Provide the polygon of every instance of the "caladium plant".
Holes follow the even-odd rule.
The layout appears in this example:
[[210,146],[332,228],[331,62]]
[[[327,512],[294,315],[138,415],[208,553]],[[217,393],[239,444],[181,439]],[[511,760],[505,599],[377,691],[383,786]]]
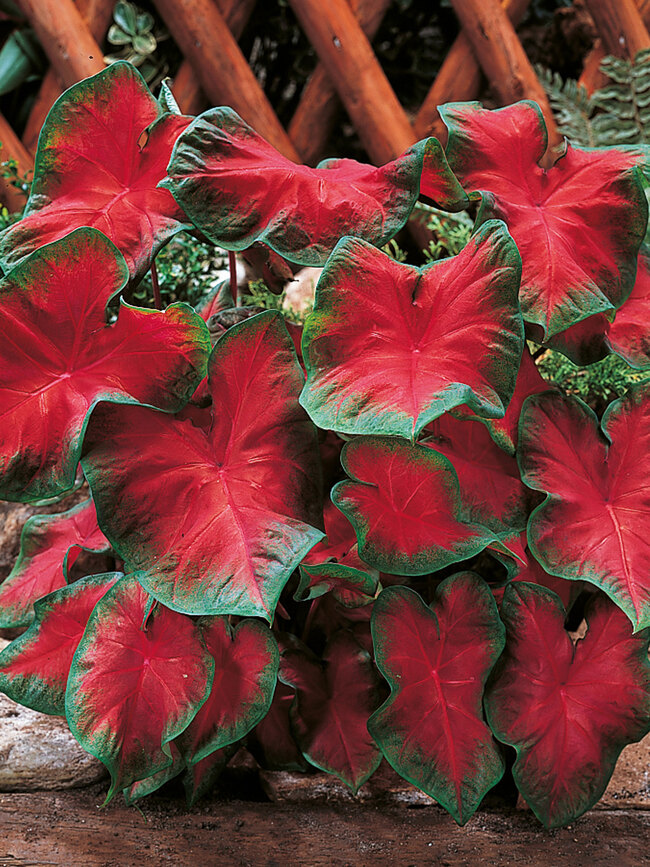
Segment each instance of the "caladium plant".
[[[130,804],[181,775],[190,804],[207,792],[242,743],[265,768],[326,770],[356,793],[384,759],[464,824],[503,775],[509,773],[540,820],[551,827],[572,821],[601,795],[621,749],[650,730],[650,586],[646,566],[650,553],[650,385],[641,383],[611,405],[600,422],[589,407],[543,380],[534,357],[551,344],[581,363],[615,352],[641,371],[650,367],[647,252],[639,250],[647,220],[640,148],[567,149],[550,169],[541,166],[547,141],[540,111],[528,101],[491,112],[471,103],[440,108],[450,132],[447,150],[429,137],[381,168],[334,158],[313,169],[288,162],[226,106],[192,119],[178,115],[166,85],[158,103],[135,68],[120,62],[66,92],[50,113],[40,139],[33,192],[24,217],[0,236],[0,418],[0,497],[22,503],[65,497],[82,471],[90,498],[58,515],[32,517],[24,528],[18,562],[0,589],[0,626],[26,630],[0,653],[0,690],[28,707],[66,717],[74,736],[111,772],[109,799],[120,790]],[[311,315],[289,331],[280,312],[233,307],[235,295],[222,283],[198,312],[180,302],[163,311],[132,307],[125,301],[173,233],[188,227],[233,253],[256,244],[258,259],[324,266]],[[439,262],[398,262],[381,247],[404,226],[419,197],[448,211],[480,204],[476,229],[463,250]],[[110,554],[115,571],[80,577],[70,567],[81,549]]]

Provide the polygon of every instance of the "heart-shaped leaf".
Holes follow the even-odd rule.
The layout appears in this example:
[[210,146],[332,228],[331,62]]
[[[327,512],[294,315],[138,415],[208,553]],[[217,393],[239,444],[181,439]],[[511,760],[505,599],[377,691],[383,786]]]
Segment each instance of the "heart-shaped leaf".
[[174,304],[164,312],[143,310],[122,304],[117,322],[107,325],[104,306],[125,284],[128,275],[124,261],[112,243],[96,229],[83,228],[33,254],[0,283],[0,301],[3,313],[0,319],[0,420],[4,431],[0,451],[0,496],[7,500],[32,501],[58,495],[74,484],[84,430],[90,410],[99,401],[148,403],[173,412],[184,405],[204,373],[210,346],[208,332],[202,320],[186,304]]
[[271,705],[265,717],[259,722],[254,731],[252,742],[249,742],[249,748],[262,767],[274,770],[305,770],[307,765],[293,737],[290,724],[290,708],[295,698],[295,690],[278,680]]
[[650,390],[646,387],[633,390],[609,406],[602,421],[603,438],[594,413],[580,401],[553,394],[535,395],[527,399],[522,412],[520,463],[523,481],[532,488],[547,493],[546,499],[531,515],[528,530],[530,548],[546,571],[563,578],[588,581],[600,587],[625,611],[637,629],[650,625],[650,537],[649,528],[650,502]]
[[484,193],[478,221],[494,218],[505,219],[522,256],[521,309],[525,320],[541,325],[547,338],[592,314],[619,308],[633,287],[638,249],[644,236],[648,213],[641,171],[643,156],[640,149],[616,147],[584,150],[567,144],[565,154],[548,170],[537,165],[547,148],[547,134],[542,112],[534,102],[523,101],[499,110],[485,110],[477,103],[448,104],[439,110],[449,132],[447,151],[449,162],[466,188]]
[[591,316],[557,335],[548,343],[551,347],[562,352],[577,364],[584,365],[600,360],[610,352],[617,354],[633,367],[645,370],[650,367],[650,273],[650,261],[647,253],[639,256],[636,280],[631,294],[622,306],[616,312],[613,323],[604,313]]
[[599,593],[586,612],[588,632],[574,645],[564,627],[565,611],[555,593],[537,586],[518,582],[507,587],[500,613],[507,630],[507,646],[486,691],[486,709],[491,727],[497,738],[518,750],[513,775],[521,793],[540,820],[548,827],[564,826],[589,809],[602,796],[623,746],[641,739],[650,728],[650,665],[648,661],[649,629],[633,635],[629,621],[615,605]]
[[164,176],[174,141],[191,119],[163,112],[136,68],[126,62],[116,62],[103,71],[74,85],[59,98],[49,113],[40,136],[30,197],[22,220],[5,230],[0,239],[0,263],[6,272],[39,247],[60,239],[78,227],[89,226],[100,230],[114,242],[125,258],[132,278],[139,278],[147,271],[159,248],[184,226],[185,217],[168,191],[156,187]]
[[297,401],[303,378],[280,314],[268,310],[233,327],[216,344],[209,363],[209,380],[213,403],[202,419],[171,417],[146,408],[104,405],[95,409],[88,429],[83,467],[93,492],[101,526],[112,544],[149,592],[171,608],[193,614],[230,614],[262,616],[271,621],[280,592],[304,555],[324,535],[312,525],[320,523],[321,498],[315,430]]
[[502,417],[514,388],[523,345],[523,328],[517,301],[520,261],[516,248],[502,223],[493,221],[481,227],[458,256],[418,268],[399,263],[366,242],[351,238],[341,240],[329,260],[318,283],[314,310],[306,322],[303,337],[303,353],[308,377],[300,400],[318,426],[352,434],[398,435],[413,439],[433,419],[464,402],[478,414],[493,418]]
[[82,637],[89,617],[96,603],[122,577],[121,573],[107,573],[83,578],[71,585],[60,588],[34,603],[35,617],[31,626],[0,653],[0,689],[16,702],[44,713],[59,715],[65,715],[65,691],[73,656]]
[[229,107],[213,108],[195,119],[176,142],[168,170],[170,176],[160,184],[170,190],[187,215],[212,242],[231,250],[243,250],[259,240],[290,261],[305,265],[322,265],[340,237],[347,234],[363,237],[377,246],[385,243],[403,227],[418,197],[423,164],[428,168],[423,192],[445,207],[456,209],[466,206],[468,199],[450,170],[437,139],[422,140],[397,159],[379,168],[347,159],[327,160],[314,169],[293,163],[268,144]]
[[427,607],[418,594],[405,587],[389,587],[381,593],[373,608],[372,631],[376,663],[391,687],[391,697],[369,719],[368,728],[387,760],[400,775],[432,796],[462,825],[473,815],[486,792],[501,779],[505,767],[503,759],[483,718],[482,701],[485,682],[505,643],[505,633],[492,595],[486,583],[473,573],[459,573],[441,582],[431,607]]
[[321,661],[296,640],[293,647],[283,649],[280,662],[280,678],[297,691],[291,711],[291,719],[297,742],[307,760],[313,765],[338,777],[355,793],[377,768],[381,760],[381,756],[367,730],[367,719],[378,704],[378,680],[370,656],[346,629],[336,633],[327,644]]
[[418,575],[436,571],[450,564],[474,556],[496,538],[494,533],[471,520],[468,507],[461,501],[457,475],[448,459],[427,447],[395,438],[366,437],[351,440],[342,452],[342,464],[352,479],[339,482],[332,491],[332,501],[354,525],[362,558],[381,571],[402,575]]
[[169,742],[186,729],[209,694],[215,662],[205,648],[196,620],[158,605],[149,615],[150,599],[133,575],[127,576],[116,583],[94,608],[72,662],[65,700],[66,715],[72,732],[82,747],[102,761],[110,771],[112,782],[106,802],[118,791],[163,770],[172,764]]
[[474,421],[457,419],[447,413],[430,424],[427,429],[431,435],[424,444],[448,458],[455,470],[458,477],[463,502],[469,506],[473,520],[488,527],[498,534],[512,534],[512,530],[523,530],[527,522],[529,493],[522,483],[515,458],[505,452],[495,444],[486,427]]
[[22,531],[19,556],[9,576],[0,586],[0,628],[28,626],[33,618],[32,606],[36,600],[64,586],[69,577],[69,570],[81,550],[100,552],[110,550],[110,544],[99,528],[93,501],[89,499],[67,511],[53,515],[37,515],[30,518],[25,524]]
[[225,617],[214,617],[202,621],[202,634],[208,650],[215,662],[214,677],[210,695],[188,727],[175,742],[188,765],[195,764],[216,751],[243,738],[266,714],[272,699],[278,672],[279,653],[276,640],[268,627],[258,621],[246,620],[240,622],[233,633]]

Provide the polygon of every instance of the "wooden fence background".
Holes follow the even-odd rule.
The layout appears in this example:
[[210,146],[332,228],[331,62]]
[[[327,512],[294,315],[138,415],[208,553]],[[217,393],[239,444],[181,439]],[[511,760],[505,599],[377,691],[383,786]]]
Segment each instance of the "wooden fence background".
[[[432,133],[444,140],[445,132],[435,107],[443,102],[476,98],[484,74],[502,105],[524,98],[536,99],[544,112],[552,140],[558,139],[547,97],[515,31],[531,0],[450,0],[462,29],[450,49],[415,117],[409,117],[396,96],[370,45],[392,0],[289,0],[297,19],[319,58],[318,66],[304,87],[297,109],[285,130],[237,43],[255,8],[256,0],[152,0],[184,57],[172,88],[183,112],[196,114],[209,105],[230,105],[288,158],[312,165],[328,137],[341,101],[371,161],[379,164],[394,158],[414,142]],[[32,170],[38,134],[48,110],[63,89],[105,67],[100,46],[111,23],[114,0],[16,0],[41,41],[50,63],[21,140],[6,119],[0,115],[0,159],[15,158],[20,174]],[[606,54],[633,57],[639,50],[650,47],[650,0],[584,0],[600,37],[587,58],[580,81],[590,92],[600,85],[598,66]],[[0,196],[10,209],[22,207],[24,200],[16,189],[4,184]]]

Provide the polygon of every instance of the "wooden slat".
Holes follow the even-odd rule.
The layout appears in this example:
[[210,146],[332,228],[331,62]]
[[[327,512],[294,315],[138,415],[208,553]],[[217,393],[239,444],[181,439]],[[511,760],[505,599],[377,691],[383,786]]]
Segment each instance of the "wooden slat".
[[451,0],[452,5],[475,51],[481,67],[504,105],[525,98],[534,100],[540,105],[548,128],[550,146],[561,142],[546,93],[525,53],[512,24],[498,0]]
[[[32,108],[23,133],[23,143],[28,150],[34,153],[36,149],[39,134],[49,110],[63,90],[59,77],[54,69],[50,68],[45,74],[35,102]],[[77,7],[91,34],[98,44],[102,43],[111,21],[114,4],[114,0],[77,0]]]
[[611,54],[632,58],[641,50],[650,47],[650,36],[634,0],[585,0],[587,8],[593,19],[606,50]]
[[[0,114],[0,161],[4,161],[12,158],[16,160],[18,167],[18,172],[21,177],[27,172],[33,172],[33,160],[31,155],[26,149],[4,116]],[[3,179],[0,183],[0,198],[11,212],[21,211],[24,207],[26,202],[26,196]]]
[[54,69],[57,73],[64,87],[68,87],[80,80],[101,71],[104,67],[102,51],[88,29],[78,9],[71,0],[16,0],[19,6],[29,20]]
[[[335,87],[330,78],[324,65],[319,63],[304,88],[300,101],[288,128],[289,136],[304,162],[308,164],[315,164],[323,155],[323,151],[336,120],[340,104]],[[370,40],[374,37],[392,0],[351,0],[350,7],[356,16],[363,31]]]
[[[434,82],[415,118],[413,125],[418,139],[431,135],[435,135],[442,140],[446,140],[447,131],[439,116],[437,106],[449,101],[462,101],[475,99],[479,91],[481,80],[481,71],[473,45],[465,33],[461,31],[453,44],[441,66]],[[502,6],[515,27],[522,18],[531,0],[502,0]]]
[[206,94],[216,104],[229,104],[265,138],[290,159],[299,161],[298,155],[251,70],[227,24],[216,5],[210,0],[155,0],[155,4],[185,56],[192,64]]
[[318,0],[289,0],[302,27],[326,69],[371,159],[377,163],[384,163],[398,156],[416,140],[409,120],[384,74],[365,35],[346,0],[328,0],[327,4]]
[[[600,72],[600,65],[609,52],[608,52],[603,43],[602,39],[598,38],[585,61],[583,71],[578,81],[580,85],[584,86],[588,93],[591,94],[596,90],[604,86],[608,80],[606,76]],[[638,9],[646,29],[650,26],[650,0],[642,0],[638,5]],[[621,53],[619,49],[616,53],[617,55]]]
[[[172,84],[172,90],[182,112],[189,115],[195,115],[201,113],[207,106],[207,98],[204,93],[199,79],[191,63],[186,58],[179,68]],[[218,7],[234,38],[239,40],[255,6],[256,0],[218,0]]]

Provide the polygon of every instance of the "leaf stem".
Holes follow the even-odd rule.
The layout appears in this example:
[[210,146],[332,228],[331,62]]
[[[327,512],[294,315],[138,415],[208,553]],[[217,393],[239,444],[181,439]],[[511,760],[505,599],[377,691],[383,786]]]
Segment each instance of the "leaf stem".
[[152,283],[155,307],[159,310],[163,309],[162,301],[155,261],[154,259],[151,264],[151,279]]
[[322,597],[317,597],[312,600],[309,610],[306,617],[301,639],[304,643],[307,640],[319,602],[321,601]]
[[234,251],[228,251],[230,278],[230,288],[235,308],[237,305],[237,278],[236,257]]

